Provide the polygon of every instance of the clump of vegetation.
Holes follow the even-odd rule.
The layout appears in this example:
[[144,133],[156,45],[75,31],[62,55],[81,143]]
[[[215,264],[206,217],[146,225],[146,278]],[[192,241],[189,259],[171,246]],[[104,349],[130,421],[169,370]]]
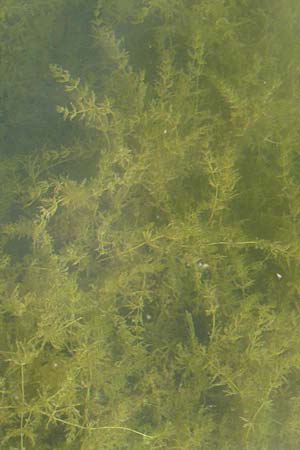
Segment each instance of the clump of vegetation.
[[[52,39],[48,43],[40,23],[41,1],[35,0],[29,10],[8,1],[0,20],[7,27],[12,19],[16,25],[11,33],[15,55],[38,32],[43,36],[34,52],[48,51],[49,58],[40,67],[39,81],[47,78],[49,92],[55,92],[56,118],[49,121],[44,145],[27,130],[25,152],[18,141],[5,147],[2,155],[0,213],[0,354],[0,449],[144,449],[233,450],[282,449],[293,450],[299,440],[300,387],[299,382],[299,242],[298,71],[295,15],[300,15],[296,5],[270,5],[266,2],[159,0],[103,0],[71,3],[61,0],[48,13]],[[59,48],[55,38],[68,14],[55,21],[58,12],[73,13],[70,28],[75,40],[72,48],[67,30]],[[9,45],[3,45],[4,56],[0,69],[9,71]],[[25,88],[20,107],[24,114],[32,94]],[[83,62],[78,64],[76,42],[81,43]],[[290,54],[279,31],[284,27]],[[38,126],[38,113],[28,116]],[[59,135],[55,135],[55,123],[60,118]],[[15,124],[22,137],[22,120]],[[10,113],[12,99],[3,104]],[[43,83],[37,84],[37,94],[42,92]]]

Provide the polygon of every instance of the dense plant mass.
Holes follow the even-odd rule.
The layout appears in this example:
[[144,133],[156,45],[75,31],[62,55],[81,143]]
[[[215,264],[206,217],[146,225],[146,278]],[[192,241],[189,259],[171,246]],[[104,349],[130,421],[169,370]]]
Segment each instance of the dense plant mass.
[[0,230],[0,449],[81,450],[296,450],[300,439],[300,307],[300,256],[299,59],[300,6],[297,1],[209,0],[58,0],[52,2],[4,0],[0,15],[1,27]]

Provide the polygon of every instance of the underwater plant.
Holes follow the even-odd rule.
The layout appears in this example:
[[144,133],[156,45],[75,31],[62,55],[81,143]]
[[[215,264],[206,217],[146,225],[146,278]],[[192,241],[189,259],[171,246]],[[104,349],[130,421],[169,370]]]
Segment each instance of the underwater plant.
[[[6,30],[12,22],[11,43],[3,41],[0,71],[17,80],[10,61],[29,45],[28,60],[25,64],[30,81],[37,77],[36,92],[29,92],[25,78],[10,100],[5,100],[9,83],[3,88],[4,128],[10,124],[14,104],[19,101],[21,117],[31,108],[28,119],[37,128],[43,108],[33,111],[32,98],[41,96],[46,78],[47,84],[45,104],[51,120],[44,122],[45,135],[35,134],[18,118],[15,123],[18,139],[11,144],[2,135],[0,217],[0,449],[169,450],[253,450],[296,449],[299,438],[300,390],[299,321],[299,172],[298,43],[292,38],[298,31],[299,6],[286,2],[270,6],[269,2],[238,1],[142,0],[56,1],[55,8],[49,8],[47,20],[41,18],[43,2],[35,0],[29,8],[7,0],[0,20]],[[30,61],[45,50],[45,56],[34,76]],[[33,47],[33,37],[41,36]]]

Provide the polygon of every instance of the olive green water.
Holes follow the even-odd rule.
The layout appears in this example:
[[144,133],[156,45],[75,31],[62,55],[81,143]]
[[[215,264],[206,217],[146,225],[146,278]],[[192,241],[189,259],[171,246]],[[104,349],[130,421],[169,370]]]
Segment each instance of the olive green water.
[[239,0],[50,0],[2,0],[0,14],[0,450],[298,450],[300,437],[300,58],[300,7],[297,1]]

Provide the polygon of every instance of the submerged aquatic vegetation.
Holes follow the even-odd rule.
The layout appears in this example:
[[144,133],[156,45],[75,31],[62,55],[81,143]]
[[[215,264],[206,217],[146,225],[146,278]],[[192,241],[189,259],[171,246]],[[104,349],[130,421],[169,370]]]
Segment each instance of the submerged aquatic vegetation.
[[[121,1],[75,2],[74,11],[67,0],[56,1],[63,12],[71,9],[72,25],[77,23],[76,42],[87,42],[86,29],[90,30],[86,65],[78,66],[67,34],[61,45],[68,55],[63,62],[59,51],[54,49],[45,74],[55,87],[56,108],[62,124],[61,146],[50,125],[44,145],[26,153],[17,149],[1,157],[6,186],[1,188],[0,293],[0,400],[0,449],[188,449],[294,449],[299,439],[299,315],[299,216],[298,86],[297,44],[291,40],[298,27],[292,19],[298,13],[297,6],[270,8],[267,3],[208,1]],[[290,27],[290,64],[281,41],[282,13]],[[23,19],[23,40],[29,39],[27,17]],[[79,22],[78,15],[81,6],[86,13]],[[31,102],[28,91],[23,102]],[[40,1],[32,2],[38,12]],[[49,21],[56,17],[52,10]]]

